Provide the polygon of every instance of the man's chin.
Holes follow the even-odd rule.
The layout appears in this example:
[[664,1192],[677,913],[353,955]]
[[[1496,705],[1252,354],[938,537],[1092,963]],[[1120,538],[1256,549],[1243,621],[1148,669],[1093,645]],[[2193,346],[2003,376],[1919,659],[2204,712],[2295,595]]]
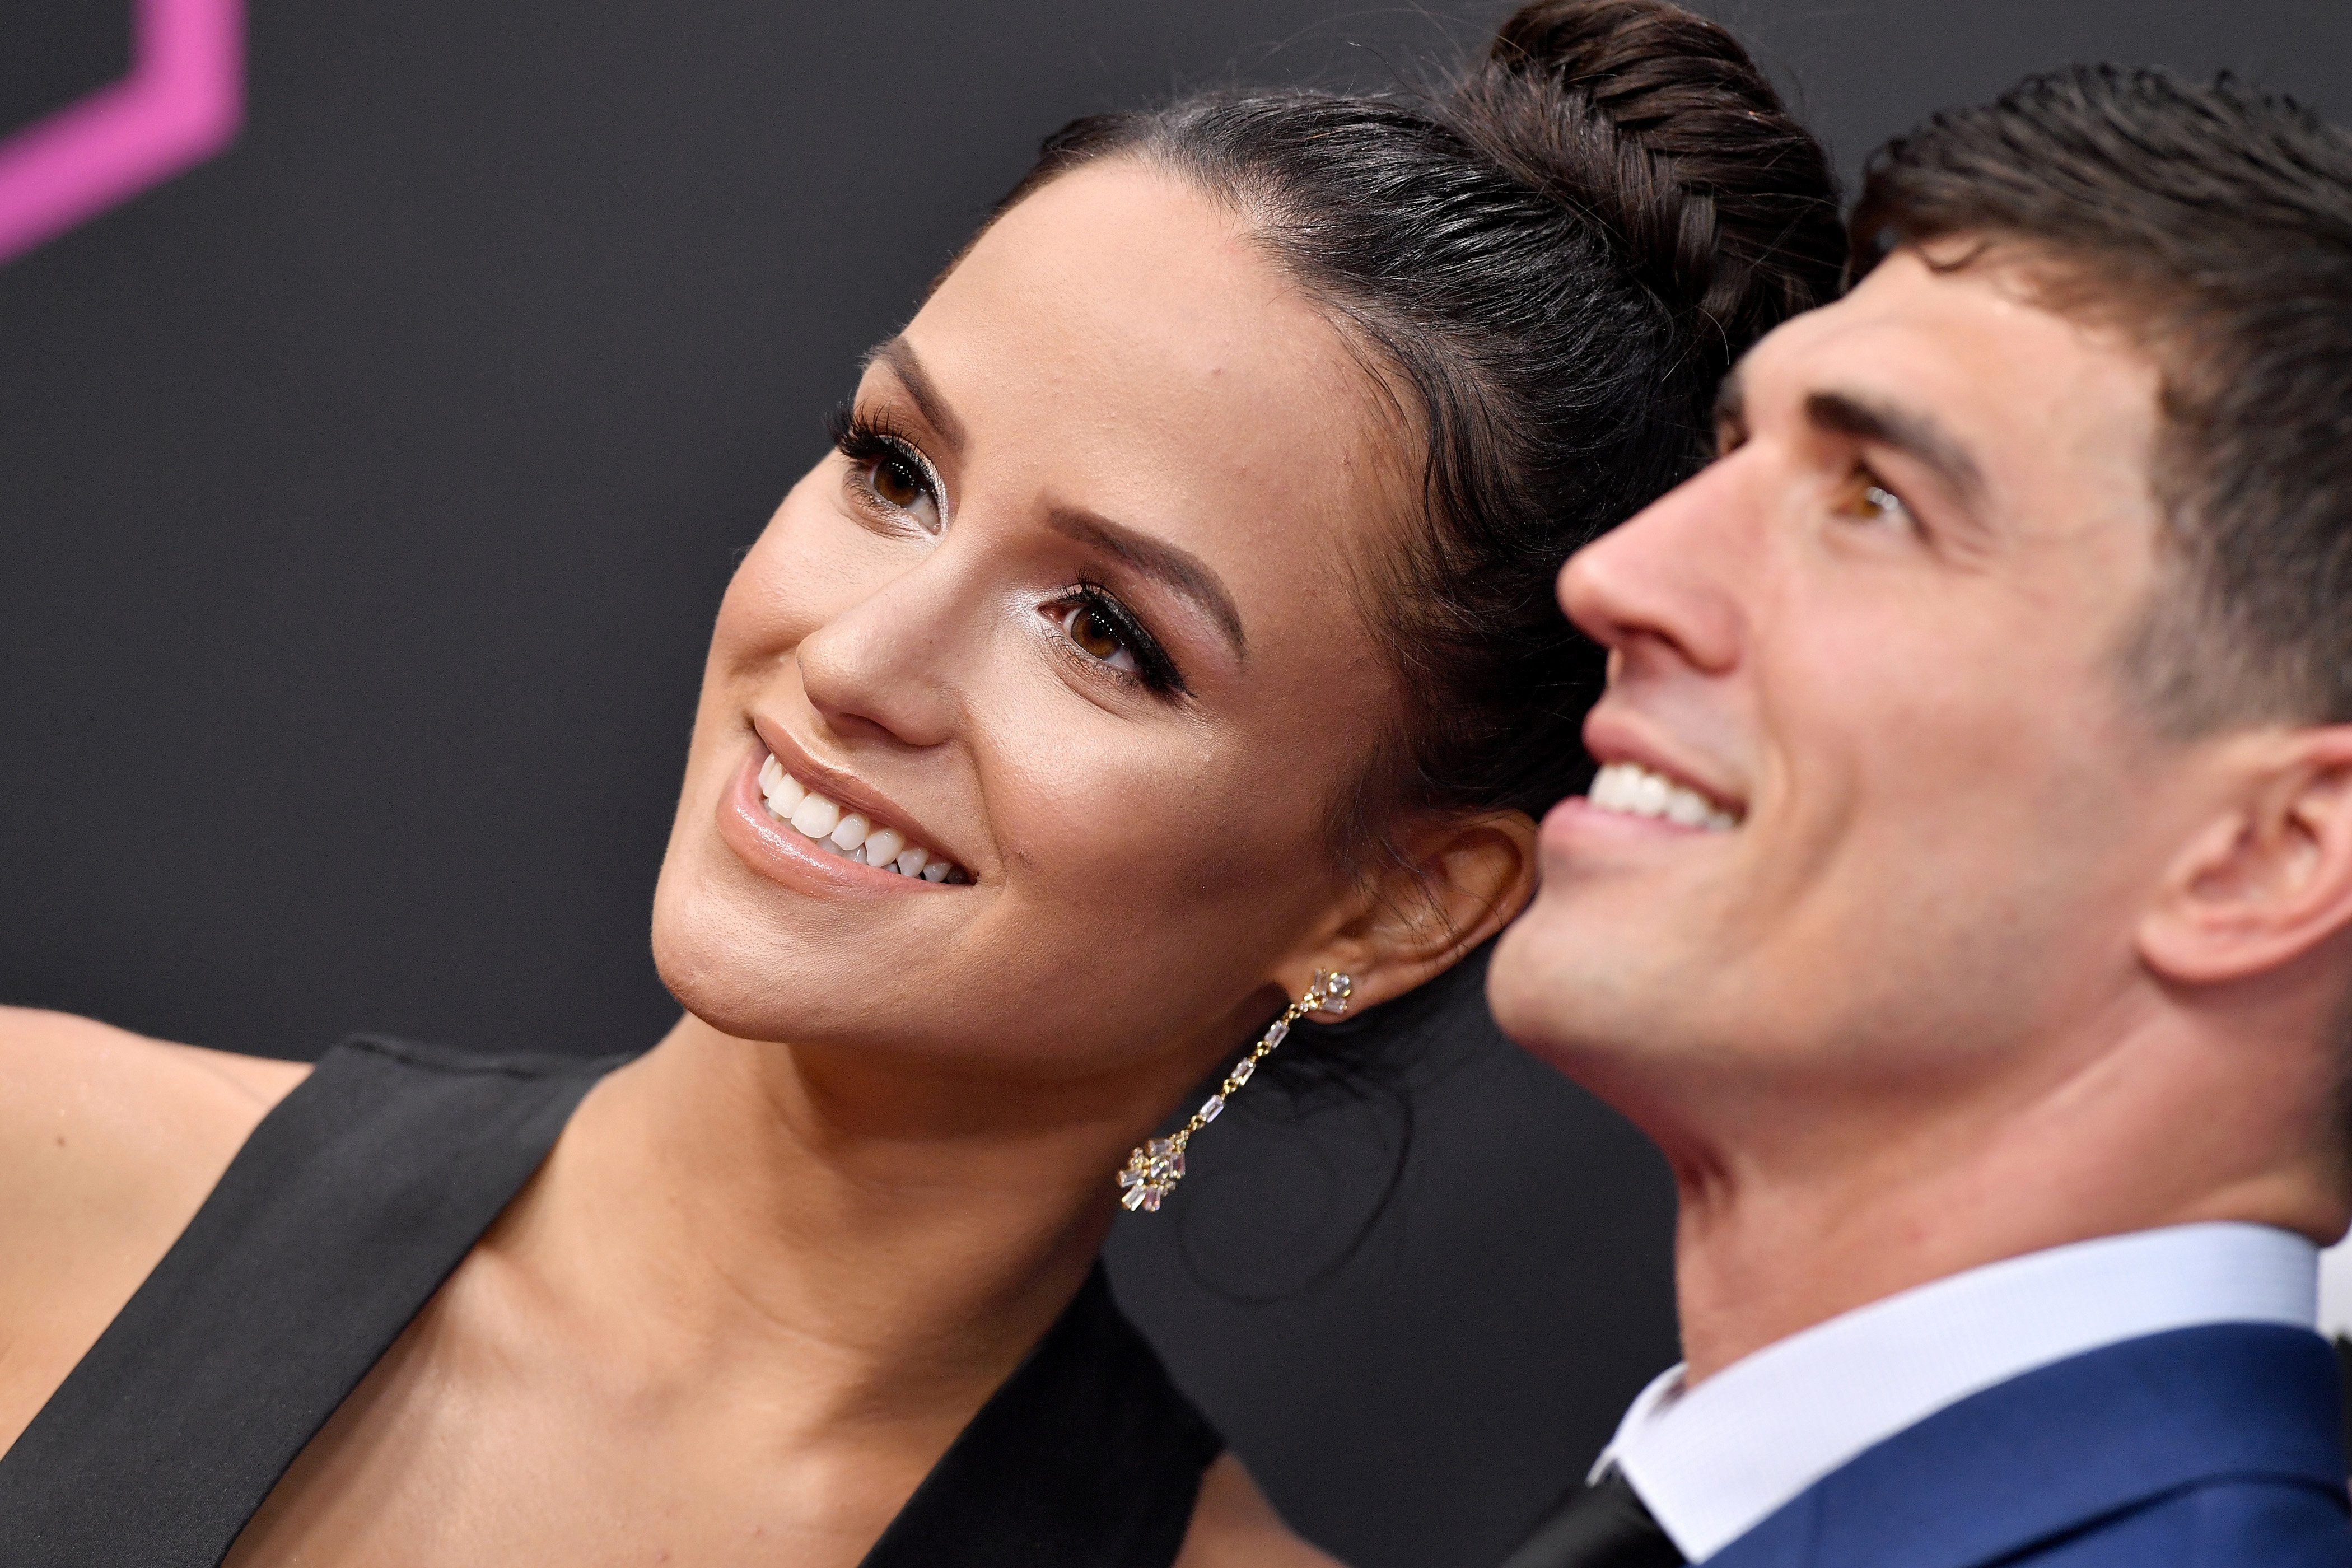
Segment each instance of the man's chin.
[[1486,981],[1488,1001],[1498,1025],[1515,1042],[1540,1058],[1552,1061],[1573,1052],[1593,1016],[1588,1002],[1587,964],[1591,954],[1577,940],[1572,922],[1539,900],[1498,941]]

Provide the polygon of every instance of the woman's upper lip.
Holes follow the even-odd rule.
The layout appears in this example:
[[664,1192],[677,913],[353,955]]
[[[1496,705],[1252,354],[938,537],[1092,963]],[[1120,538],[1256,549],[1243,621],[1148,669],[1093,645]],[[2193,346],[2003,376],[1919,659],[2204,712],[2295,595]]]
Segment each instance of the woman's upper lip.
[[894,827],[939,856],[970,871],[970,863],[890,798],[855,775],[815,760],[793,739],[782,724],[755,713],[751,723],[760,742],[785,771],[809,788],[839,805],[845,814],[855,812],[883,826]]
[[1618,709],[1612,710],[1606,698],[1589,713],[1582,733],[1587,751],[1597,763],[1631,763],[1691,788],[1733,814],[1744,816],[1748,804],[1743,791],[1709,776],[1650,733],[1647,724]]

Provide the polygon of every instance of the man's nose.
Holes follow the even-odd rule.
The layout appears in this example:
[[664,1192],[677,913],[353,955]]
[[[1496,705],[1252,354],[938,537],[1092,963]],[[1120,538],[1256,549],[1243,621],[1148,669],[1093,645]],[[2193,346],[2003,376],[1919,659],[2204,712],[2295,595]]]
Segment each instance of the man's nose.
[[1655,652],[1707,673],[1721,673],[1738,661],[1744,621],[1738,586],[1753,556],[1754,519],[1744,514],[1741,477],[1728,459],[1707,468],[1572,556],[1560,573],[1558,592],[1562,608],[1578,626],[1624,660]]

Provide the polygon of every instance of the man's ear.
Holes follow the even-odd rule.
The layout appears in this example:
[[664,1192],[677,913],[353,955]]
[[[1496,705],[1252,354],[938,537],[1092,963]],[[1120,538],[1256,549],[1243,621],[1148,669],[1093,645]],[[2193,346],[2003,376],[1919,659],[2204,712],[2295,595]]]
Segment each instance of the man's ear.
[[2352,725],[2302,730],[2254,742],[2261,751],[2226,811],[2206,826],[2172,864],[2137,933],[2142,960],[2165,978],[2187,984],[2214,984],[2254,976],[2281,967],[2352,927]]
[[[1524,812],[1506,811],[1429,820],[1413,827],[1395,842],[1399,854],[1375,867],[1307,963],[1351,975],[1353,1005],[1360,1008],[1390,1000],[1444,973],[1517,915],[1532,896],[1537,872],[1537,826]],[[1298,994],[1313,977],[1305,973],[1284,979],[1292,994]]]

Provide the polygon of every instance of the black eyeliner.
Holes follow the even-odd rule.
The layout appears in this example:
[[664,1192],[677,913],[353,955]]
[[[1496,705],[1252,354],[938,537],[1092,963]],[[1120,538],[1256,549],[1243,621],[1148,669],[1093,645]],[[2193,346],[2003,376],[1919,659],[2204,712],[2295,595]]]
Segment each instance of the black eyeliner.
[[846,400],[828,412],[824,422],[829,438],[838,453],[855,462],[869,462],[887,456],[914,463],[929,475],[929,465],[921,460],[919,451],[908,438],[886,421],[877,420],[857,413]]
[[[824,424],[835,449],[856,468],[866,468],[888,458],[909,467],[917,473],[944,524],[948,504],[943,482],[918,444],[886,416],[878,418],[859,413],[846,398],[826,413]],[[860,479],[856,483],[871,496],[871,479]]]
[[[1130,610],[1102,584],[1082,579],[1059,602],[1071,608],[1081,607],[1110,625],[1136,658],[1135,679],[1154,695],[1191,695],[1179,668],[1159,641]],[[945,502],[931,468],[910,439],[887,420],[858,413],[852,399],[844,399],[826,413],[824,425],[835,449],[854,465],[864,466],[891,458],[915,466],[932,492],[933,504],[944,510]]]
[[1138,679],[1153,693],[1190,695],[1180,670],[1155,637],[1123,604],[1098,584],[1082,581],[1076,584],[1069,601],[1112,624],[1135,657]]

